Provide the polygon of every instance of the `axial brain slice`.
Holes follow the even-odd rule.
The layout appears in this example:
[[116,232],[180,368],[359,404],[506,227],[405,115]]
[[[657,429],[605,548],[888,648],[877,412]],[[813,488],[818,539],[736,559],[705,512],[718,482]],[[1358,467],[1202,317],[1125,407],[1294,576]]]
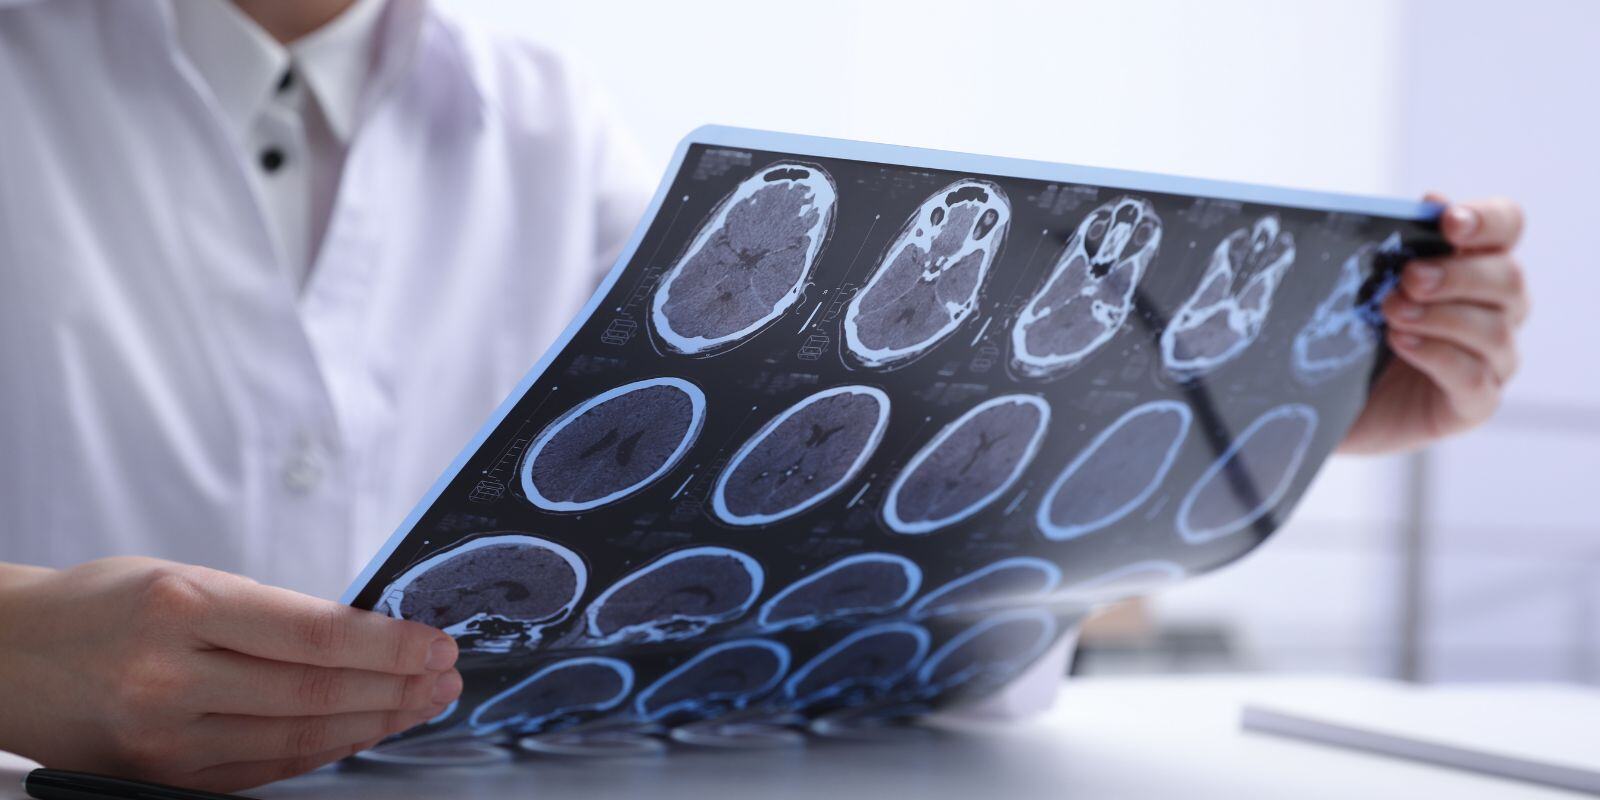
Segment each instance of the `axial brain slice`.
[[1295,337],[1292,349],[1295,373],[1309,383],[1317,383],[1341,371],[1372,351],[1379,340],[1383,319],[1379,307],[1393,286],[1397,276],[1393,272],[1378,268],[1382,260],[1399,258],[1403,248],[1399,233],[1394,233],[1379,245],[1369,243],[1362,246],[1342,264],[1338,280],[1329,296],[1317,307],[1312,317]]
[[1143,504],[1162,484],[1188,432],[1193,413],[1182,403],[1171,400],[1156,400],[1132,408],[1101,431],[1061,473],[1040,500],[1036,521],[1042,534],[1054,540],[1072,539],[1113,524]]
[[999,613],[978,622],[954,636],[930,656],[918,672],[918,679],[929,691],[942,692],[959,688],[980,691],[994,688],[1012,679],[1044,651],[1054,637],[1057,625],[1053,616],[1042,609],[1021,609]]
[[1046,282],[1024,307],[1011,331],[1013,368],[1027,377],[1049,377],[1076,366],[1112,338],[1134,308],[1135,290],[1158,249],[1162,232],[1162,222],[1149,201],[1122,196],[1097,208],[1086,217],[1068,241],[1068,245]]
[[1004,559],[953,580],[925,595],[910,609],[913,617],[925,617],[987,610],[1037,599],[1054,590],[1062,577],[1059,566],[1042,559],[1024,556]]
[[1187,380],[1219,367],[1240,353],[1257,337],[1267,317],[1274,291],[1295,258],[1293,234],[1282,230],[1277,216],[1269,215],[1258,219],[1252,228],[1235,230],[1218,245],[1195,293],[1183,303],[1160,338],[1163,362],[1170,372]]
[[886,690],[911,673],[926,655],[930,639],[925,629],[913,624],[894,622],[855,631],[820,653],[795,672],[785,685],[785,693],[803,705],[809,705],[855,692],[866,693]]
[[847,557],[795,582],[774,596],[762,606],[758,620],[768,631],[792,627],[809,628],[830,620],[852,615],[887,612],[902,606],[916,593],[921,583],[921,569],[902,556],[885,553],[868,553]]
[[1010,204],[999,187],[986,181],[962,180],[937,192],[919,207],[886,252],[878,269],[848,306],[843,324],[848,352],[866,366],[879,367],[916,358],[958,328],[976,309],[980,289],[1004,238],[1010,219]]
[[479,734],[509,728],[528,734],[549,727],[557,721],[579,713],[603,711],[618,706],[632,689],[634,678],[633,669],[618,659],[595,657],[578,657],[544,667],[519,683],[487,700],[474,711],[467,722]]
[[923,534],[961,521],[981,511],[1007,491],[1021,475],[1041,444],[1049,419],[1049,404],[1034,395],[1007,395],[988,400],[971,409],[941,431],[910,460],[890,488],[883,509],[885,522],[894,531],[904,534]]
[[719,478],[713,494],[713,510],[720,519],[734,525],[768,524],[797,514],[824,500],[854,477],[878,444],[888,423],[889,399],[881,390],[863,386],[842,386],[815,393],[773,418],[737,451]]
[[710,625],[738,618],[752,605],[763,584],[763,572],[756,561],[743,553],[719,547],[701,547],[675,552],[627,576],[602,593],[586,611],[588,635],[606,642],[629,640],[657,641],[695,636]]
[[582,561],[573,551],[555,543],[525,535],[503,535],[476,539],[426,560],[408,570],[384,591],[377,605],[395,617],[423,623],[462,638],[467,649],[505,649],[519,641],[537,641],[539,629],[566,617],[584,591],[587,575]]
[[1177,524],[1179,534],[1189,543],[1201,543],[1243,530],[1271,512],[1283,498],[1294,481],[1316,429],[1318,413],[1308,405],[1289,404],[1272,409],[1253,422],[1204,473],[1183,499],[1178,511]]
[[704,420],[705,398],[699,387],[678,378],[657,378],[620,386],[582,403],[551,424],[531,443],[520,472],[525,496],[538,507],[553,511],[582,511],[611,502],[639,490],[672,468],[697,437]]
[[648,719],[659,719],[675,714],[698,714],[723,707],[742,708],[752,699],[776,687],[787,672],[790,662],[789,652],[782,644],[762,639],[748,639],[722,643],[703,650],[641,692],[634,703],[638,713]]
[[832,223],[837,194],[830,176],[817,166],[786,162],[772,165],[740,184],[718,207],[656,289],[652,305],[652,321],[663,342],[675,352],[698,355],[731,346],[786,313],[800,297]]

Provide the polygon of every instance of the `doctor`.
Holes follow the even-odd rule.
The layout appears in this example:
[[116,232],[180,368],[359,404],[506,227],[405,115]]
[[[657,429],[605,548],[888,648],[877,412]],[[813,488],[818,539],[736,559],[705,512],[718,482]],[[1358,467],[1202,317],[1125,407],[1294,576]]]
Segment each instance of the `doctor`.
[[[454,642],[439,632],[314,598],[335,596],[594,289],[642,213],[651,186],[590,86],[546,50],[474,29],[419,0],[0,0],[0,747],[47,763],[223,790],[269,782],[331,762],[436,714],[461,692]],[[1444,229],[1463,255],[1409,266],[1386,311],[1401,364],[1389,371],[1344,448],[1374,453],[1415,447],[1484,421],[1516,366],[1514,335],[1528,310],[1519,270],[1509,253],[1522,224],[1514,204],[1492,201],[1450,206]]]

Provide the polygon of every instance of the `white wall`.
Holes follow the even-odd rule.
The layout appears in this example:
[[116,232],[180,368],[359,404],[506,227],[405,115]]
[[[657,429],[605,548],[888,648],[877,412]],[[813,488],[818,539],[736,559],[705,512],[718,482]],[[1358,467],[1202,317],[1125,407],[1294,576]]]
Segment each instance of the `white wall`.
[[[1356,192],[1389,193],[1395,188],[1400,114],[1400,8],[1382,0],[1300,3],[1259,0],[1067,2],[908,0],[820,0],[799,5],[709,0],[559,3],[518,0],[454,0],[493,24],[525,33],[576,55],[597,73],[656,166],[664,165],[677,139],[697,125],[711,122],[977,152]],[[1237,621],[1256,662],[1265,667],[1383,670],[1392,657],[1396,471],[1389,462],[1357,461],[1332,465],[1288,530],[1244,564],[1175,591],[1157,606],[1167,619],[1220,617]]]
[[1600,184],[1600,92],[1600,3],[1584,0],[1523,0],[1513,6],[1489,0],[1413,0],[1404,9],[1399,181],[1406,191],[1434,187],[1460,197],[1503,193],[1523,202],[1529,217],[1521,252],[1534,298],[1534,312],[1524,332],[1524,369],[1510,388],[1507,405],[1485,429],[1438,449],[1434,458],[1432,552],[1426,608],[1425,675],[1439,679],[1570,679],[1600,683],[1600,517],[1594,501],[1600,485],[1600,328],[1596,324],[1596,299],[1600,297],[1600,264],[1593,245],[1600,209],[1595,187]]
[[678,139],[695,126],[710,122],[1004,155],[1366,192],[1389,190],[1394,156],[1389,130],[1397,100],[1393,87],[1395,11],[1383,0],[1307,5],[1258,0],[1077,2],[1072,0],[994,0],[979,4],[946,0],[816,0],[802,4],[717,0],[557,3],[540,0],[453,0],[488,22],[538,38],[577,56],[602,78],[632,130],[660,166]]

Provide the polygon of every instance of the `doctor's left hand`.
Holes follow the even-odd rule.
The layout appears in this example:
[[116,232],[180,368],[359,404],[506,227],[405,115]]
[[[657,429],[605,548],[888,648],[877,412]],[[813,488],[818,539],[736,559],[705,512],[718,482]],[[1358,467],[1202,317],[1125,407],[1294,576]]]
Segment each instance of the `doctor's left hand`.
[[454,640],[436,629],[271,587],[215,570],[143,558],[111,558],[56,572],[1,564],[0,609],[0,746],[52,767],[104,773],[195,788],[226,791],[262,784],[314,769],[438,715],[461,691]]
[[1499,405],[1504,387],[1518,367],[1517,333],[1529,313],[1529,298],[1522,270],[1512,253],[1523,229],[1523,211],[1510,200],[1495,199],[1448,205],[1441,218],[1441,230],[1456,251],[1448,257],[1413,261],[1403,268],[1398,288],[1385,300],[1382,309],[1388,325],[1388,341],[1397,358],[1381,376],[1364,409],[1339,449],[1344,452],[1375,453],[1409,450],[1485,422]]

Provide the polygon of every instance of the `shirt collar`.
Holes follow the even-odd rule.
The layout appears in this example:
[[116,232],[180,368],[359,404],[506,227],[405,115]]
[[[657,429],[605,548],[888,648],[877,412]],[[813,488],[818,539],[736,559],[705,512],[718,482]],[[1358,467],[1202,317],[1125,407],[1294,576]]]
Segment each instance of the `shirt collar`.
[[227,0],[172,0],[173,19],[180,47],[210,88],[232,132],[242,138],[288,67],[291,58],[287,50]]
[[334,20],[289,44],[288,49],[296,69],[308,84],[334,134],[341,142],[348,143],[359,120],[370,79],[379,64],[380,34],[386,32],[381,24],[386,0],[358,0]]
[[242,138],[291,66],[310,91],[331,130],[340,142],[348,145],[371,93],[377,74],[389,77],[407,60],[417,34],[416,14],[399,14],[385,24],[386,0],[358,0],[337,18],[284,47],[227,0],[172,0],[173,19],[179,46],[211,89],[231,130]]

